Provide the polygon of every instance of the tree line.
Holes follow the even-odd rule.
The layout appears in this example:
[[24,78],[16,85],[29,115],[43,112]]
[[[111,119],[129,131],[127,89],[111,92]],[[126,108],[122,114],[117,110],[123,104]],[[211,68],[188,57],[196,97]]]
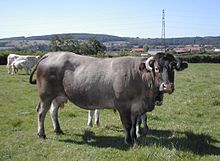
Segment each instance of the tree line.
[[61,36],[55,35],[51,38],[51,42],[49,48],[50,51],[66,51],[73,52],[77,54],[84,55],[103,55],[106,49],[106,47],[100,42],[94,38],[91,38],[87,41],[79,41],[69,36]]

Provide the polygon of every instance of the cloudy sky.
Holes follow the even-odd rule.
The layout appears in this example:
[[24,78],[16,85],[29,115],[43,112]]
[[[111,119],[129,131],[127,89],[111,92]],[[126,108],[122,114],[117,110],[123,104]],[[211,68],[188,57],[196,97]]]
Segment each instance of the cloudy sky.
[[0,3],[0,38],[23,36],[32,36],[65,33],[87,33],[106,34],[118,36],[149,38],[160,38],[162,29],[161,24],[162,14],[162,10],[165,9],[166,33],[166,38],[175,37],[211,36],[220,36],[220,0],[2,0]]

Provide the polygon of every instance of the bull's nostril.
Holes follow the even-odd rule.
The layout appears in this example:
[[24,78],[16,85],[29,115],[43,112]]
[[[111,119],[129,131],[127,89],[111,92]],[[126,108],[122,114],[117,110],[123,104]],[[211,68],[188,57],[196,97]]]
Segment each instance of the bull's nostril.
[[167,89],[167,85],[163,84],[163,89],[166,90]]

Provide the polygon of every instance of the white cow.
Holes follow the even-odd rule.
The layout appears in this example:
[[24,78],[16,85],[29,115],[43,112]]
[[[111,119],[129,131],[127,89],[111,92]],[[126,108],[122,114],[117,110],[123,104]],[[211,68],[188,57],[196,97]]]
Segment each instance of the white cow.
[[37,64],[39,57],[40,56],[20,56],[15,60],[13,61],[11,65],[12,67],[11,66],[12,70],[12,74],[16,73],[19,70],[17,69],[21,69],[23,68],[25,70],[26,74],[30,74],[31,72],[31,68]]
[[11,74],[12,74],[12,65],[11,64],[19,57],[21,56],[19,55],[13,54],[9,54],[7,58],[7,63],[8,73]]
[[11,69],[11,74],[17,73],[19,69],[20,69],[20,70],[24,68],[26,60],[16,60],[12,62],[11,67],[12,71]]

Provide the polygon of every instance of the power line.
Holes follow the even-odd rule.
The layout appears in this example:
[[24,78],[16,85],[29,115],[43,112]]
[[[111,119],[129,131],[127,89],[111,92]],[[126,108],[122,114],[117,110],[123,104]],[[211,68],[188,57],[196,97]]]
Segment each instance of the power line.
[[163,48],[164,52],[166,52],[166,48],[165,37],[165,11],[163,8],[162,13],[162,29],[161,40],[163,41],[163,45],[164,49]]

